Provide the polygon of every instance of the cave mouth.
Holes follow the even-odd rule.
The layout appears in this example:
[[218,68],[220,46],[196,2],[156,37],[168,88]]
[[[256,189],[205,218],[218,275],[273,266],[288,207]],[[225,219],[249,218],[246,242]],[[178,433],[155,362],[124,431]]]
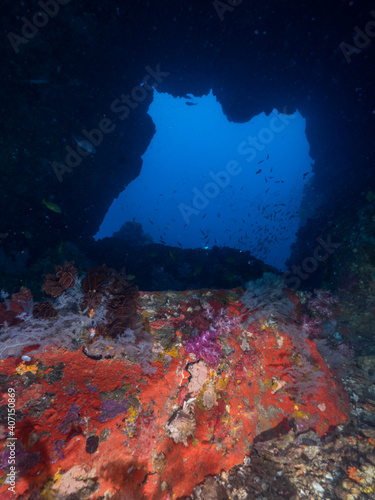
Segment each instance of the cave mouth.
[[196,248],[229,247],[248,251],[263,262],[283,271],[301,222],[301,207],[307,182],[311,182],[313,161],[309,155],[310,148],[305,134],[306,120],[297,110],[292,114],[286,114],[275,109],[268,114],[261,113],[244,123],[235,123],[228,120],[212,91],[200,97],[189,94],[183,97],[176,97],[155,90],[148,112],[157,130],[142,158],[143,162],[141,172],[112,203],[95,236],[96,240],[112,236],[122,228],[140,224],[146,236],[144,240],[182,248]]

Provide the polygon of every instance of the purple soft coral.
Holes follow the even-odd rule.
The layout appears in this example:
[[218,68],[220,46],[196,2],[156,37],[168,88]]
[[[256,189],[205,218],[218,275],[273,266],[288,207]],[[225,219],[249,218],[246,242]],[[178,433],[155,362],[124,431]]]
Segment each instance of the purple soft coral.
[[221,345],[215,342],[215,340],[219,334],[216,330],[205,330],[199,335],[193,339],[188,340],[185,345],[185,349],[186,353],[191,353],[195,355],[198,359],[202,358],[206,361],[211,364],[215,364],[219,363],[221,356]]

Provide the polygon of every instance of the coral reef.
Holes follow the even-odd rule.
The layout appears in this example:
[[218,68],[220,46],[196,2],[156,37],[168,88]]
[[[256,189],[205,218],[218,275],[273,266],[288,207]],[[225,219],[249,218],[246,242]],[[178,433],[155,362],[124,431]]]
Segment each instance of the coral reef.
[[[92,314],[81,307],[83,294],[96,290],[89,286],[82,290],[80,279],[51,303],[59,315],[48,319],[25,318],[22,324],[2,329],[3,348],[0,387],[13,386],[16,391],[18,452],[27,466],[18,469],[17,496],[23,498],[43,496],[57,498],[69,495],[100,498],[109,493],[124,498],[152,498],[156,500],[185,497],[208,475],[214,475],[243,463],[253,444],[274,434],[314,432],[320,437],[331,427],[346,420],[347,402],[340,385],[332,376],[313,343],[308,340],[296,318],[276,317],[274,308],[272,322],[267,312],[246,327],[247,315],[244,311],[244,289],[153,293],[130,290],[128,284],[110,271],[98,282],[102,301]],[[134,309],[134,327],[123,328],[122,315],[127,309],[122,300],[113,300],[125,290]],[[5,464],[10,451],[0,446],[0,463]],[[3,349],[17,341],[21,346]],[[33,345],[36,341],[44,344],[36,350]],[[108,324],[113,326],[113,336],[109,335]],[[3,484],[0,488],[1,496],[7,486]],[[1,404],[6,400],[2,391]]]
[[43,291],[47,297],[56,298],[58,297],[67,289],[73,288],[76,282],[77,270],[71,262],[67,262],[62,266],[58,265],[55,269],[56,272],[55,275],[49,274],[46,275],[45,280],[42,286]]
[[21,287],[19,292],[12,294],[9,303],[9,307],[10,309],[19,313],[19,315],[25,314],[26,315],[30,314],[31,310],[33,306],[33,299],[31,291],[25,287]]
[[330,319],[334,317],[336,313],[336,307],[338,303],[338,298],[334,296],[331,292],[324,290],[314,290],[315,296],[309,298],[307,302],[307,306],[309,310],[317,316]]
[[87,272],[85,277],[81,280],[81,287],[84,293],[81,305],[83,310],[95,310],[96,307],[98,307],[102,300],[102,294],[104,290],[104,285],[108,282],[110,273],[106,266],[102,264],[102,266],[95,268],[91,269]]
[[219,336],[219,332],[213,329],[209,329],[202,332],[192,339],[189,339],[185,344],[185,349],[186,353],[194,355],[194,360],[198,360],[202,358],[206,361],[211,364],[216,364],[220,361],[221,355],[221,345],[213,341]]
[[27,346],[34,346],[28,350],[35,353],[44,349],[48,346],[58,344],[68,349],[73,349],[77,346],[81,346],[85,354],[93,359],[99,360],[103,357],[126,357],[130,360],[139,362],[146,372],[152,370],[150,363],[154,359],[152,338],[144,331],[138,315],[136,303],[139,297],[138,289],[120,273],[103,266],[90,269],[82,279],[76,277],[76,270],[71,263],[66,263],[62,266],[56,266],[56,275],[47,275],[42,287],[43,291],[55,299],[34,304],[30,290],[23,288],[9,299],[0,304],[1,347],[0,356],[18,356]]
[[56,317],[58,315],[58,311],[54,308],[51,302],[47,301],[41,303],[35,304],[32,310],[32,314],[35,319],[47,319]]

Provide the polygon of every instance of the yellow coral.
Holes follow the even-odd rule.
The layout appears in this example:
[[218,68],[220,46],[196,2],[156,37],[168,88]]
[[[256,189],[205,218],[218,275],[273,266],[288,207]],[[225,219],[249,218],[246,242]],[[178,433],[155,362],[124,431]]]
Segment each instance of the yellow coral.
[[224,390],[226,389],[229,382],[229,379],[227,378],[221,378],[218,382],[218,388],[220,392],[220,390]]
[[130,407],[128,411],[128,415],[129,415],[127,419],[126,418],[127,423],[135,422],[133,421],[137,418],[137,413],[134,407]]
[[38,367],[36,364],[32,365],[28,365],[24,362],[23,362],[16,368],[16,372],[21,375],[27,372],[30,372],[34,374],[38,371]]
[[310,417],[308,413],[304,411],[300,410],[298,410],[292,413],[294,414],[290,415],[294,418],[306,420],[309,420]]
[[179,354],[178,350],[175,346],[174,348],[169,349],[165,351],[164,355],[167,356],[167,355],[173,358],[178,356]]

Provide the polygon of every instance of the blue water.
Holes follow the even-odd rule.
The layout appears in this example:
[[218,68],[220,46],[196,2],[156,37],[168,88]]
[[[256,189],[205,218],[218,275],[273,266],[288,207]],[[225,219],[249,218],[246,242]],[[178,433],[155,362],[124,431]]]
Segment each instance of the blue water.
[[201,97],[188,96],[175,98],[166,93],[155,92],[148,112],[156,126],[156,132],[145,154],[140,175],[128,185],[110,207],[95,238],[111,236],[127,221],[134,220],[142,224],[144,231],[150,234],[155,242],[186,248],[211,248],[215,245],[247,250],[266,263],[283,270],[300,224],[299,211],[306,182],[311,181],[313,161],[309,155],[309,146],[305,133],[306,119],[297,111],[291,116],[275,110],[268,115],[261,113],[245,123],[228,122],[221,106],[212,92]]

